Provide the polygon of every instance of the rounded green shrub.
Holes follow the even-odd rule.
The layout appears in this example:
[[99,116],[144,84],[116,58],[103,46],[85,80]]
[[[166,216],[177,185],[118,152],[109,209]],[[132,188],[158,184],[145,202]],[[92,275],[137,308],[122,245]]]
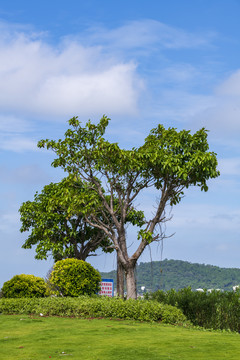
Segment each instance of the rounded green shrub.
[[61,295],[66,296],[77,297],[81,295],[91,295],[98,292],[100,285],[101,277],[98,271],[93,268],[90,264],[82,260],[74,259],[69,259],[61,260],[55,263],[53,270],[49,279],[52,284],[58,289]]
[[46,294],[46,285],[44,279],[31,275],[22,274],[20,275],[16,275],[11,279],[10,280],[5,282],[3,285],[1,292],[2,293],[2,297],[7,298],[31,298],[44,297]]

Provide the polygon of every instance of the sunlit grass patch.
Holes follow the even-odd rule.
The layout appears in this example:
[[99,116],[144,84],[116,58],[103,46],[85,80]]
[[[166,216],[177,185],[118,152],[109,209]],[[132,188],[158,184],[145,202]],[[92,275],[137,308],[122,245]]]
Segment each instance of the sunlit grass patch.
[[141,360],[151,359],[155,360],[164,359],[236,359],[240,359],[240,339],[238,334],[232,333],[211,332],[189,328],[152,323],[143,323],[131,321],[120,321],[105,319],[85,319],[49,317],[33,317],[25,315],[0,315],[0,359],[7,360],[16,359],[33,360],[69,358],[73,359],[100,360],[121,359],[128,360],[137,359]]

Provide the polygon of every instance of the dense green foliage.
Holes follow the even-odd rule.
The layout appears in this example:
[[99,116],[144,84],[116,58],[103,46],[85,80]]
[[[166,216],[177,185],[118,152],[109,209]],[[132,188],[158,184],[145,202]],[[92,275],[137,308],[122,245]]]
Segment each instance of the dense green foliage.
[[35,298],[44,297],[46,294],[46,285],[44,279],[37,277],[33,275],[28,275],[23,274],[19,275],[15,275],[11,280],[5,282],[3,285],[1,292],[1,296],[5,298]]
[[86,294],[87,295],[91,295],[97,293],[99,289],[99,284],[101,280],[101,277],[98,271],[93,268],[90,264],[82,260],[74,259],[64,259],[66,260],[61,260],[55,263],[49,281],[57,288],[61,295],[66,296],[70,296],[75,297]]
[[224,292],[218,291],[206,292],[192,291],[191,288],[186,288],[178,291],[172,290],[166,292],[159,290],[157,292],[150,294],[146,294],[147,299],[157,300],[158,302],[173,305],[178,307],[194,325],[202,326],[206,328],[217,329],[228,329],[240,332],[240,292]]
[[41,193],[36,193],[34,197],[34,201],[28,201],[23,203],[19,210],[21,217],[20,219],[22,224],[20,231],[28,233],[27,238],[22,247],[28,249],[36,245],[35,250],[37,259],[46,259],[50,254],[55,261],[67,258],[76,258],[84,261],[88,256],[92,256],[99,247],[106,252],[110,252],[114,250],[109,247],[111,243],[104,232],[89,225],[80,210],[84,208],[85,189],[84,184],[69,177],[58,183],[51,183],[43,188]]
[[[168,260],[166,259],[162,261],[156,261],[145,263],[141,263],[136,266],[137,282],[137,288],[139,293],[141,293],[141,286],[145,286],[147,291],[155,291],[159,289],[162,290],[167,291],[173,288],[176,290],[190,286],[194,290],[199,288],[208,289],[220,289],[228,291],[231,291],[233,286],[240,285],[240,269],[234,268],[221,268],[216,266],[193,263],[177,260]],[[110,272],[101,272],[101,276],[104,278],[109,278],[116,279],[116,271],[112,271]]]
[[[165,236],[163,225],[168,220],[165,214],[167,207],[178,204],[184,196],[185,190],[191,186],[197,186],[204,191],[208,190],[207,181],[218,176],[216,153],[210,152],[207,137],[207,131],[203,128],[192,135],[190,131],[184,130],[178,131],[174,128],[166,129],[160,124],[150,132],[141,146],[129,150],[123,149],[116,143],[109,142],[104,136],[110,119],[104,115],[96,125],[89,120],[84,127],[76,116],[69,120],[70,127],[65,133],[65,137],[56,141],[47,139],[39,141],[38,146],[53,150],[57,156],[51,164],[55,167],[60,167],[78,181],[85,183],[88,190],[85,194],[84,206],[81,210],[88,218],[89,224],[105,232],[106,236],[110,238],[114,247],[117,251],[119,270],[126,278],[127,298],[137,298],[137,292],[135,278],[135,264],[149,243],[162,240]],[[157,199],[155,206],[149,217],[141,216],[140,220],[135,222],[139,243],[137,249],[130,256],[126,230],[127,219],[135,206],[138,197],[149,187],[154,188]],[[117,199],[117,210],[116,208],[115,199]],[[99,213],[103,214],[100,218]]]
[[130,299],[128,300],[124,300],[120,298],[96,297],[81,296],[77,298],[55,298],[33,299],[0,299],[0,313],[7,314],[32,314],[39,315],[40,313],[46,316],[63,316],[86,317],[100,317],[109,318],[128,319],[144,321],[160,321],[172,324],[185,322],[187,318],[183,315],[182,311],[170,305],[166,305],[151,301]]

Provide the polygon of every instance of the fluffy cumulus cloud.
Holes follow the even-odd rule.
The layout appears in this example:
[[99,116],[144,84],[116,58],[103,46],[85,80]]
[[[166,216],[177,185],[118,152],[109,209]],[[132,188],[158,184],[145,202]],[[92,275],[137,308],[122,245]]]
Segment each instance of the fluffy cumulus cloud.
[[[204,66],[192,65],[188,59],[171,61],[169,55],[180,50],[194,51],[210,49],[217,34],[209,33],[190,33],[153,20],[131,21],[113,30],[102,27],[88,29],[82,33],[75,36],[67,36],[55,44],[49,44],[46,34],[35,34],[27,28],[19,28],[0,23],[0,52],[1,56],[0,69],[0,128],[2,132],[0,139],[0,148],[4,150],[24,151],[36,148],[35,142],[27,133],[33,124],[32,120],[63,121],[75,115],[89,118],[98,117],[105,113],[113,117],[118,115],[154,118],[160,121],[175,121],[178,127],[187,127],[194,130],[204,126],[221,139],[226,143],[232,134],[240,134],[240,108],[238,104],[240,89],[239,82],[240,70],[233,74],[215,89],[209,86],[213,78],[209,71],[205,73]],[[147,59],[154,59],[149,66],[143,62]],[[208,93],[202,89],[208,84]]]
[[[67,36],[59,41],[58,44],[50,45],[47,41],[46,35],[33,33],[29,29],[19,28],[1,23],[0,46],[1,59],[0,68],[0,111],[10,111],[14,113],[35,116],[47,116],[52,119],[69,116],[73,114],[86,115],[107,113],[129,115],[136,114],[138,110],[139,98],[144,88],[144,84],[137,68],[137,64],[141,55],[146,54],[151,55],[164,49],[176,49],[207,47],[211,42],[214,34],[191,34],[179,29],[174,28],[153,20],[142,20],[140,21],[133,21],[114,29],[98,28],[91,28],[76,36]],[[194,70],[189,66],[185,69],[180,66],[177,73],[168,68],[166,72],[176,79],[179,74],[181,81],[189,78],[189,74]]]
[[93,73],[79,73],[75,75],[62,75],[52,76],[48,78],[39,90],[36,98],[35,109],[40,112],[43,108],[46,114],[65,115],[80,113],[86,115],[90,113],[99,113],[103,114],[107,111],[113,114],[127,114],[134,114],[137,109],[137,91],[135,91],[133,86],[134,82],[134,66],[130,64],[126,65],[122,64],[113,66],[108,69]]
[[142,88],[142,83],[136,74],[136,65],[131,62],[123,62],[113,58],[109,60],[98,46],[85,47],[74,41],[66,40],[55,46],[50,46],[42,37],[23,32],[5,32],[0,37],[0,51],[1,55],[0,72],[0,111],[22,114],[34,116],[62,117],[71,114],[103,113],[107,111],[111,113],[132,114],[136,112],[139,93]]

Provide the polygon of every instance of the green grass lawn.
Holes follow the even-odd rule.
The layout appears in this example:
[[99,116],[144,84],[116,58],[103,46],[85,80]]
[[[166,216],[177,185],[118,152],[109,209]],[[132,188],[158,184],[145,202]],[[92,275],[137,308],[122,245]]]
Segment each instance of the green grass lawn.
[[132,321],[123,321],[99,319],[90,320],[86,319],[47,317],[39,317],[4,315],[0,315],[0,360],[22,359],[26,360],[59,359],[63,358],[87,360],[129,360],[134,359],[138,360],[189,359],[219,360],[224,359],[240,359],[240,335],[233,333],[212,332],[189,328],[158,324],[141,323]]

